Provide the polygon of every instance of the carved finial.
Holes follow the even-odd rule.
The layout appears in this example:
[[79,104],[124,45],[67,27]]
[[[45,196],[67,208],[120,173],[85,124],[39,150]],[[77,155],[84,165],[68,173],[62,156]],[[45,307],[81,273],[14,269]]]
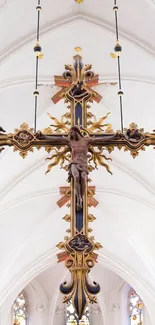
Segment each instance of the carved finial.
[[62,250],[65,249],[65,243],[64,242],[60,242],[55,246],[58,248]]
[[91,214],[89,214],[88,217],[88,222],[92,222],[97,219],[96,218],[96,217]]
[[66,222],[70,222],[71,220],[71,216],[68,214],[66,214],[63,218]]
[[80,4],[85,0],[75,0],[76,3]]
[[77,52],[81,52],[82,50],[82,48],[78,46],[73,49]]
[[99,250],[100,249],[104,247],[98,242],[96,242],[95,245],[95,250]]

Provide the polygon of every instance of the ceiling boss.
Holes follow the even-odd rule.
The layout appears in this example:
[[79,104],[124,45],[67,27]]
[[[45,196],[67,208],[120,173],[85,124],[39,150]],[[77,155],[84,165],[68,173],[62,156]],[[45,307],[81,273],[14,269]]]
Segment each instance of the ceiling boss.
[[95,194],[94,187],[89,186],[90,181],[89,174],[100,165],[104,167],[110,174],[111,172],[107,162],[111,159],[106,156],[104,149],[110,153],[116,148],[128,150],[134,158],[138,155],[140,150],[144,150],[146,146],[155,146],[155,133],[145,133],[143,129],[139,129],[135,123],[131,123],[129,127],[124,130],[123,123],[123,114],[121,80],[120,61],[121,47],[118,40],[118,31],[117,16],[118,8],[115,0],[114,1],[114,7],[116,26],[116,36],[115,55],[118,61],[118,72],[120,108],[121,131],[114,132],[110,124],[106,121],[109,113],[97,120],[91,110],[91,105],[94,102],[99,103],[102,97],[93,87],[99,85],[99,75],[94,73],[90,64],[84,65],[80,55],[76,54],[73,59],[73,65],[69,64],[65,65],[65,72],[60,76],[54,76],[55,84],[61,89],[51,98],[55,105],[61,100],[68,104],[68,110],[59,120],[49,114],[52,124],[42,131],[37,131],[37,102],[39,93],[38,88],[38,75],[39,59],[42,57],[39,36],[39,26],[41,7],[40,0],[38,0],[37,13],[38,17],[37,22],[37,40],[34,49],[36,56],[36,75],[34,96],[35,100],[34,129],[30,129],[26,123],[23,123],[19,129],[15,129],[14,133],[6,134],[4,129],[0,127],[0,153],[7,146],[19,151],[20,155],[24,158],[29,151],[33,151],[33,148],[44,148],[49,154],[51,151],[51,157],[47,158],[50,162],[47,171],[48,172],[58,164],[68,173],[68,179],[69,185],[63,193],[70,198],[70,213],[62,219],[70,224],[67,237],[56,246],[63,250],[65,258],[65,264],[72,276],[71,283],[67,284],[66,282],[60,285],[60,290],[64,295],[64,302],[68,302],[72,300],[73,305],[79,318],[81,318],[89,302],[93,303],[97,302],[96,297],[100,290],[100,286],[95,282],[90,286],[88,279],[88,273],[95,264],[96,260],[95,251],[103,246],[94,240],[90,233],[89,223],[95,220],[95,217],[89,213],[89,197]]

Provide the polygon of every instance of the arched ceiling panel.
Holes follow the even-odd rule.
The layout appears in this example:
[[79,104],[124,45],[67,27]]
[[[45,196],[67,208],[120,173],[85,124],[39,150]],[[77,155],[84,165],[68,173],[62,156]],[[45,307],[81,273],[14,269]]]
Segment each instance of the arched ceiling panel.
[[[62,27],[60,27],[42,36],[41,44],[42,44],[44,55],[44,59],[40,63],[40,76],[45,75],[53,76],[53,74],[62,73],[63,68],[65,63],[72,61],[73,50],[77,45],[82,47],[83,51],[83,58],[85,62],[89,62],[93,64],[93,68],[102,75],[107,74],[117,73],[117,69],[116,62],[110,58],[109,53],[113,51],[116,36],[105,28],[101,28],[89,22],[80,19],[79,21],[72,22]],[[145,52],[129,41],[122,37],[121,43],[123,47],[122,60],[122,68],[124,74],[148,76],[154,76],[155,66],[154,60]],[[9,58],[9,62],[4,63],[1,68],[1,79],[13,78],[21,76],[33,76],[34,72],[34,66],[33,43],[31,39],[29,44]],[[96,47],[98,48],[97,55],[96,54]],[[95,39],[95,46],[92,40]],[[90,38],[90,34],[92,35],[92,39]],[[139,60],[140,56],[142,60]]]
[[[24,160],[10,148],[4,151],[0,157],[1,170],[7,172],[1,173],[0,208],[0,255],[1,265],[0,296],[2,303],[14,294],[43,270],[48,268],[53,262],[52,257],[56,263],[56,244],[63,239],[68,225],[61,219],[68,212],[68,208],[58,209],[56,203],[59,198],[59,186],[66,185],[67,174],[58,167],[45,177],[47,163],[43,162],[47,155],[43,150],[32,153]],[[92,211],[97,218],[93,225],[95,238],[103,244],[104,248],[100,254],[104,255],[106,250],[117,265],[118,270],[127,276],[127,272],[123,271],[123,265],[128,271],[129,280],[135,276],[135,282],[140,283],[141,289],[150,289],[150,295],[154,300],[154,270],[155,266],[154,235],[154,196],[155,186],[154,151],[150,147],[146,152],[141,152],[135,160],[126,153],[115,150],[111,155],[113,161],[110,165],[113,172],[113,176],[108,175],[104,169],[94,172],[92,178],[92,185],[96,185],[96,197],[100,202],[98,208]],[[44,31],[41,38],[41,44],[43,48],[44,59],[40,61],[40,78],[39,82],[45,84],[40,90],[37,128],[42,129],[50,125],[50,120],[46,113],[49,112],[58,118],[67,110],[62,101],[54,107],[50,99],[55,89],[45,86],[53,83],[53,75],[63,73],[65,63],[72,63],[73,50],[75,46],[82,46],[83,63],[92,63],[94,71],[102,76],[100,81],[117,79],[117,66],[116,61],[110,58],[109,53],[113,51],[115,40],[113,25],[114,19],[112,8],[113,2],[97,0],[97,4],[92,0],[85,0],[82,6],[78,6],[75,2],[71,0],[64,2],[60,0],[56,2],[48,0],[44,5],[41,24]],[[34,100],[32,95],[34,88],[34,75],[35,71],[33,47],[35,43],[36,13],[36,0],[28,1],[26,7],[23,0],[8,0],[6,5],[0,9],[0,26],[4,33],[0,38],[2,56],[9,59],[5,62],[1,61],[0,72],[0,81],[1,125],[9,131],[13,131],[14,127],[19,127],[22,122],[27,122],[33,127],[34,111]],[[153,117],[155,100],[154,94],[155,72],[155,60],[149,54],[154,51],[154,36],[152,27],[154,22],[154,11],[146,0],[129,1],[125,0],[120,4],[119,18],[121,33],[121,43],[123,47],[122,58],[123,89],[125,95],[123,99],[124,125],[128,126],[130,122],[135,121],[139,127],[144,127],[146,131],[151,131],[155,126]],[[103,98],[100,105],[93,104],[92,111],[99,117],[111,111],[109,119],[115,130],[120,129],[119,102],[117,92],[118,85],[108,86],[102,85],[99,90]],[[100,265],[94,269],[98,278],[101,274]],[[145,18],[150,17],[147,27]],[[4,52],[9,46],[9,52]]]

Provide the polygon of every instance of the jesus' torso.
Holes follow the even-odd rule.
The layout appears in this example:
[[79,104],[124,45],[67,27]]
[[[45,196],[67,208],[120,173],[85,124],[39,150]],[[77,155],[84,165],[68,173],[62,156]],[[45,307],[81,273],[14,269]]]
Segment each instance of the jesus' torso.
[[74,140],[70,141],[70,145],[72,153],[72,162],[75,163],[80,164],[86,166],[87,166],[87,159],[88,147],[88,143],[86,139],[82,138],[80,140],[76,141]]

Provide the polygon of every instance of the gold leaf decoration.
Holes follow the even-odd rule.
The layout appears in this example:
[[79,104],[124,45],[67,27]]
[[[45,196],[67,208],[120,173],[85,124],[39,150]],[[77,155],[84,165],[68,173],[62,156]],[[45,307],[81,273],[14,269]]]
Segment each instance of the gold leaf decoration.
[[[67,119],[71,119],[71,113],[67,112],[67,113],[62,116]],[[70,125],[70,122],[69,123]]]
[[89,189],[88,187],[87,194],[88,192],[88,197],[93,197],[95,194],[95,189],[93,190],[94,189]]
[[50,135],[48,134],[53,134],[53,130],[49,127],[47,129],[46,127],[43,131],[43,134],[47,135],[46,134]]
[[53,147],[51,146],[45,146],[45,151],[49,153],[53,150]]
[[90,134],[91,133],[92,133],[97,130],[99,133],[105,131],[104,128],[106,127],[110,128],[112,126],[108,123],[103,124],[103,123],[107,118],[110,113],[107,113],[106,116],[101,117],[98,121],[94,115],[94,119],[93,121],[91,120],[88,121],[87,125],[90,125],[89,129],[88,127],[87,130]]
[[67,214],[62,218],[67,222],[70,222],[71,220],[71,215]]
[[92,222],[97,219],[96,218],[94,215],[90,214],[88,216],[88,222]]
[[51,124],[50,126],[55,129],[53,130],[58,133],[59,132],[63,132],[61,131],[67,132],[69,131],[69,127],[68,129],[67,125],[70,125],[70,121],[66,120],[65,122],[64,120],[64,116],[62,116],[60,121],[56,118],[52,116],[48,113],[48,115],[52,121],[54,121],[55,124]]
[[110,57],[114,59],[118,58],[117,57],[115,53],[110,53]]
[[92,65],[90,64],[86,64],[83,69],[83,72],[85,72],[92,69]]
[[70,208],[71,206],[70,202],[66,204],[66,207]]
[[15,133],[20,131],[21,130],[26,130],[30,132],[33,132],[34,129],[33,128],[29,128],[28,124],[25,122],[23,122],[20,126],[20,128],[19,129],[15,128],[14,131]]
[[33,148],[30,146],[34,144],[33,143],[34,137],[33,128],[29,128],[28,124],[24,122],[25,123],[21,124],[19,129],[16,128],[14,134],[8,134],[8,138],[10,138],[10,140],[7,140],[7,144],[9,144],[9,141],[11,146],[12,144],[11,140],[12,141],[13,140],[14,149],[12,150],[17,151],[17,150],[19,151],[19,155],[24,159],[27,155],[28,151],[29,151],[33,152]]
[[38,151],[43,147],[41,145],[37,145],[36,148]]
[[88,168],[89,172],[92,172],[95,168],[91,165],[89,165]]
[[105,130],[105,133],[114,133],[114,131],[111,125],[112,124],[108,124],[108,126]]
[[139,151],[131,151],[131,155],[134,159],[135,158],[139,155]]
[[94,241],[95,239],[95,237],[94,236],[90,236],[90,240]]
[[[77,46],[73,49],[77,52],[83,51],[81,50],[83,49],[79,46]],[[83,0],[74,0],[79,3],[83,2]]]
[[122,149],[122,145],[118,145],[117,147],[119,151],[120,150]]
[[89,118],[95,118],[95,117],[91,112],[87,112],[87,118],[91,119]]
[[25,159],[27,155],[27,151],[20,151],[19,155],[24,159]]
[[62,149],[64,150],[58,150],[57,148],[53,148],[53,149],[56,153],[54,154],[50,157],[45,160],[50,160],[54,161],[52,163],[48,165],[48,170],[47,168],[46,174],[51,171],[52,167],[53,167],[60,163],[61,168],[65,169],[67,167],[65,166],[64,165],[65,161],[71,162],[70,161],[71,156],[70,154],[70,150],[68,146],[66,146]]
[[65,243],[64,242],[60,242],[55,246],[61,250],[64,250],[65,248]]
[[[96,258],[94,252],[94,243],[89,240],[91,239],[79,233],[78,235],[66,243],[66,249],[67,257],[65,260],[65,265],[71,274],[71,279],[68,284],[66,280],[62,285],[61,283],[60,290],[64,295],[64,302],[69,302],[71,299],[74,308],[80,319],[82,317],[86,307],[87,307],[89,302],[92,303],[96,301],[95,296],[100,292],[100,287],[94,280],[93,284],[89,284],[88,279],[88,275],[90,271],[95,264]],[[76,247],[76,238],[81,243],[81,247],[83,247],[82,251],[79,251]],[[81,301],[81,297],[85,297],[84,300],[84,304],[79,304]]]
[[[91,155],[88,160],[89,165],[88,165],[90,169],[98,169],[98,165],[100,165],[106,168],[107,171],[111,174],[112,174],[112,171],[111,173],[110,168],[105,162],[105,160],[109,160],[109,161],[113,160],[111,158],[107,158],[103,153],[103,149],[102,149],[98,151],[96,151],[93,147],[92,145],[90,148],[89,146],[89,152]],[[92,167],[91,162],[95,163],[94,164],[94,167]]]
[[104,247],[98,242],[96,242],[95,245],[95,250],[99,250],[100,249]]
[[74,70],[73,66],[69,64],[65,64],[65,66],[64,66],[66,70],[70,71],[74,71]]
[[114,146],[107,146],[105,149],[110,153],[114,151]]

